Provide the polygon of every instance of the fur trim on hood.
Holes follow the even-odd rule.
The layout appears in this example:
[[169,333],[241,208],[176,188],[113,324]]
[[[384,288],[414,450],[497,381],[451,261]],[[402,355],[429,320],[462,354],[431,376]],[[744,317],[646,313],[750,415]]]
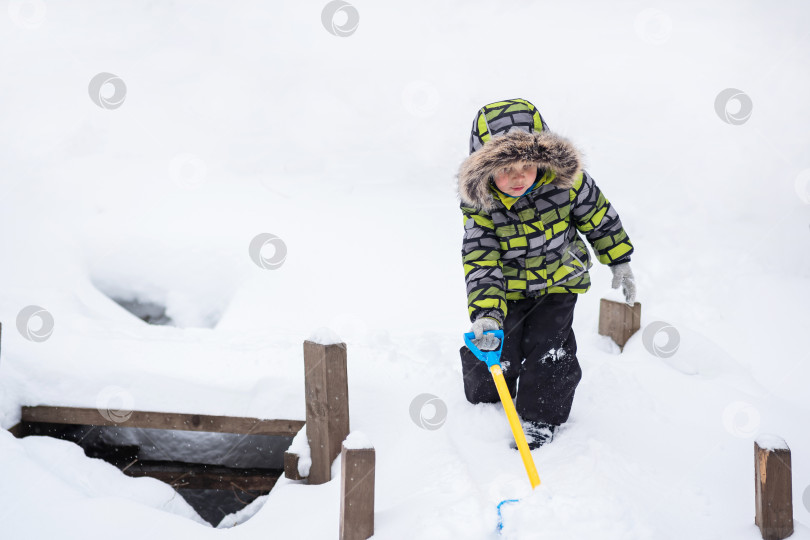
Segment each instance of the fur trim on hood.
[[582,160],[580,152],[568,139],[548,131],[530,132],[519,130],[513,130],[505,134],[494,137],[463,161],[458,172],[458,191],[461,202],[468,206],[488,212],[492,209],[494,201],[493,195],[489,188],[490,182],[498,171],[506,167],[520,162],[533,164],[542,169],[551,169],[556,175],[550,184],[565,188],[571,188],[582,169]]

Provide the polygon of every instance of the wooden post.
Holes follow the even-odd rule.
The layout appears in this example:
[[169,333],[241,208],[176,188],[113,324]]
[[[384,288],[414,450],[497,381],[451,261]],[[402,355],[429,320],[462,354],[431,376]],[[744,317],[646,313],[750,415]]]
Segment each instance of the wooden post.
[[640,329],[641,309],[641,303],[636,301],[632,307],[623,302],[619,302],[603,298],[600,301],[600,312],[598,333],[612,338],[622,350],[624,346],[631,336]]
[[304,346],[306,416],[306,430],[312,461],[308,483],[313,484],[321,484],[331,480],[331,464],[340,453],[342,441],[349,435],[348,383],[347,378],[347,353],[345,343],[323,345],[306,340]]
[[374,535],[374,499],[375,477],[375,451],[373,447],[367,448],[356,448],[348,449],[344,444],[341,454],[341,491],[340,514],[340,540],[364,540]]
[[760,529],[763,540],[780,540],[789,536],[794,532],[793,521],[791,465],[791,455],[789,447],[782,438],[770,435],[760,435],[756,440],[754,445],[755,453],[755,500],[756,510],[755,523]]

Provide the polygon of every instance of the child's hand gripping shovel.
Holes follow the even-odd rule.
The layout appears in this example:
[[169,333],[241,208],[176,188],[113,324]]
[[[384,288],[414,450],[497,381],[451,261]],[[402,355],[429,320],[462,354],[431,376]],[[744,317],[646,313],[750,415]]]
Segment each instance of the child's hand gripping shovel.
[[465,343],[478,359],[486,363],[491,373],[506,414],[526,471],[533,489],[541,483],[520,422],[502,372],[500,361],[501,352],[503,347],[504,335],[503,330],[488,330],[483,333],[492,334],[500,340],[500,345],[498,349],[493,351],[482,351],[472,342],[476,334],[472,332],[464,334]]

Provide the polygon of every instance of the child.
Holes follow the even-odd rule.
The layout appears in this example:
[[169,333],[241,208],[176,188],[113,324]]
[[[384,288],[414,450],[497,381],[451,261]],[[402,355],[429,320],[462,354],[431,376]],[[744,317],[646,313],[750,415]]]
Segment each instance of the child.
[[[591,288],[588,270],[592,265],[587,247],[577,232],[585,235],[601,263],[607,264],[613,272],[613,289],[621,285],[627,304],[634,305],[635,282],[628,264],[634,249],[615,210],[582,166],[579,151],[566,139],[551,132],[534,105],[520,98],[488,104],[478,111],[472,127],[469,156],[461,165],[457,177],[465,230],[462,251],[468,299],[468,307],[476,344],[482,351],[498,349],[499,339],[483,331],[504,328],[501,362],[504,376],[521,418],[531,450],[551,441],[558,426],[568,420],[575,389],[583,375],[576,356],[576,342],[572,327],[574,307],[578,296]],[[496,403],[500,399],[487,367],[465,345],[460,349],[466,398],[473,403]]]

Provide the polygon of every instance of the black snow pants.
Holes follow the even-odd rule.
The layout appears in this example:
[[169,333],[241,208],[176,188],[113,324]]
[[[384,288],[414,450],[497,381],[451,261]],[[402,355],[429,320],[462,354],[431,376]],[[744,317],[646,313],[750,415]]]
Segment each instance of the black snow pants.
[[[505,380],[513,399],[517,393],[516,410],[523,421],[538,421],[558,425],[567,421],[573,401],[575,390],[583,374],[576,356],[576,343],[572,325],[577,293],[549,293],[537,298],[507,301],[507,314],[503,325],[505,337],[501,355],[501,364]],[[473,403],[494,403],[500,401],[492,376],[485,363],[480,361],[465,345],[460,349],[464,387],[467,400]]]

